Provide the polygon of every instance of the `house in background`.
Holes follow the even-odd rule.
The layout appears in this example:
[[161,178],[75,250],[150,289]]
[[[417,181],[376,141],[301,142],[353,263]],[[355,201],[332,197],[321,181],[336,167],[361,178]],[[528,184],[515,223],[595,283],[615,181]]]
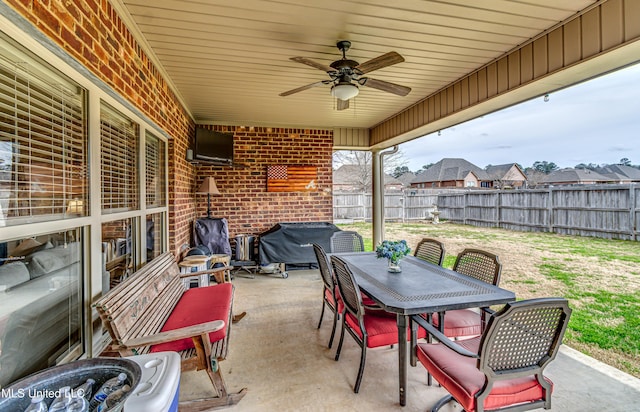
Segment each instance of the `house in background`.
[[409,171],[404,173],[398,177],[396,178],[403,184],[403,188],[409,188],[411,185],[411,183],[416,176],[416,174],[414,173]]
[[421,172],[411,181],[411,188],[492,188],[492,180],[486,171],[471,163],[461,158],[444,158],[427,169]]
[[[369,165],[343,165],[334,171],[333,176],[333,191],[362,192],[371,193],[371,171]],[[385,191],[402,190],[404,185],[401,181],[388,174],[384,174],[384,187]]]
[[493,181],[492,186],[497,189],[514,188],[521,188],[526,186],[527,177],[522,169],[515,163],[510,163],[508,164],[487,166],[485,170]]
[[609,178],[613,181],[617,183],[633,183],[640,182],[640,169],[635,168],[631,166],[623,165],[608,165],[608,166],[597,168],[596,172],[601,173],[600,174]]
[[584,184],[600,184],[613,182],[612,178],[603,175],[597,172],[587,169],[582,169],[566,168],[564,169],[556,170],[548,175],[542,180],[541,184],[550,185],[561,185]]

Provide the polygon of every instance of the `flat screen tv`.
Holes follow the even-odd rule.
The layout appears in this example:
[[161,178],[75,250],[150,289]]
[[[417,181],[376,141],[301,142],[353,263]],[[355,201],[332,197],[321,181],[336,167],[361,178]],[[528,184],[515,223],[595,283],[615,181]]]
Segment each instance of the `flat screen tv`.
[[229,165],[233,164],[233,157],[234,153],[233,146],[233,133],[224,133],[215,131],[199,126],[196,129],[196,133],[194,153],[194,159],[212,163]]

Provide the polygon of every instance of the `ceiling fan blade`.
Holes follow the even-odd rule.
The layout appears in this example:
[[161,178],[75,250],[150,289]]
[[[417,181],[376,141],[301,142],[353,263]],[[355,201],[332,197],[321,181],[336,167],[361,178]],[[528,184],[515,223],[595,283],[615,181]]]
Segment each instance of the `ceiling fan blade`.
[[326,81],[320,81],[313,83],[293,89],[279,94],[279,96],[286,96],[303,91],[308,89],[326,84]]
[[403,57],[396,52],[392,51],[372,59],[363,63],[356,67],[356,69],[363,73],[363,74],[405,61]]
[[310,66],[316,68],[325,72],[335,72],[336,70],[329,66],[312,60],[304,57],[291,57],[290,60]]
[[[411,88],[382,80],[378,80],[370,78],[362,78],[359,82],[362,85],[373,88],[400,96],[406,96],[411,90]],[[363,79],[366,81],[362,82]]]
[[349,108],[349,100],[345,100],[337,99],[337,110],[344,110]]

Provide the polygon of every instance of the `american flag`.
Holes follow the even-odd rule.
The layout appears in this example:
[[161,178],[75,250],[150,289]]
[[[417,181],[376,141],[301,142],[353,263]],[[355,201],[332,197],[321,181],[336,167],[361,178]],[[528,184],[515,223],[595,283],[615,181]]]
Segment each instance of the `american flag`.
[[267,192],[298,192],[317,191],[317,167],[313,166],[307,166],[273,165],[267,166]]

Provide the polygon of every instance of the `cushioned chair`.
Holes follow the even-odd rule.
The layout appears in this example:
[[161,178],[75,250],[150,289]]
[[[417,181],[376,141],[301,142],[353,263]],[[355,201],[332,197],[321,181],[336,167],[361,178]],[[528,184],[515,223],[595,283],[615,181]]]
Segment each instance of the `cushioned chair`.
[[[342,331],[335,357],[336,362],[339,359],[345,333],[348,332],[361,348],[361,356],[359,369],[353,392],[358,393],[362,378],[366,359],[366,349],[390,345],[398,343],[398,331],[395,317],[370,315],[365,309],[362,303],[362,295],[351,271],[346,263],[337,256],[332,256],[331,261],[338,286],[344,305],[344,310],[342,320]],[[409,332],[406,337],[409,338]]]
[[331,249],[331,253],[358,252],[364,251],[364,247],[363,240],[362,236],[356,232],[352,231],[337,231],[330,237]]
[[333,325],[328,347],[331,348],[335,334],[338,319],[340,314],[343,310],[343,306],[329,261],[327,256],[322,246],[314,243],[313,246],[324,286],[323,291],[323,302],[321,314],[317,328],[320,329],[326,306],[333,312]]
[[[364,249],[363,237],[354,231],[337,231],[330,237],[331,247],[331,253],[364,252]],[[376,311],[381,315],[385,314],[374,300],[362,292],[363,304],[369,310]]]
[[441,342],[437,343],[419,343],[414,347],[419,361],[449,393],[432,407],[431,412],[437,411],[445,404],[455,399],[466,412],[497,411],[501,410],[518,411],[551,407],[552,382],[543,375],[544,368],[555,358],[569,320],[571,311],[565,299],[557,298],[542,298],[509,303],[490,317],[483,335],[462,341],[451,341],[419,316],[413,316],[410,322],[416,322]]
[[[465,249],[458,255],[454,264],[453,270],[493,285],[498,285],[500,278],[502,265],[496,255],[488,252],[476,249]],[[444,334],[451,338],[455,338],[465,336],[474,336],[481,335],[485,317],[485,313],[491,313],[490,308],[481,308],[480,313],[474,310],[468,309],[446,311],[444,319]],[[438,314],[433,313],[433,325],[439,326],[439,321]]]
[[414,252],[414,256],[420,259],[436,265],[441,266],[444,259],[445,253],[445,248],[443,243],[437,240],[428,238],[423,238],[418,244]]

